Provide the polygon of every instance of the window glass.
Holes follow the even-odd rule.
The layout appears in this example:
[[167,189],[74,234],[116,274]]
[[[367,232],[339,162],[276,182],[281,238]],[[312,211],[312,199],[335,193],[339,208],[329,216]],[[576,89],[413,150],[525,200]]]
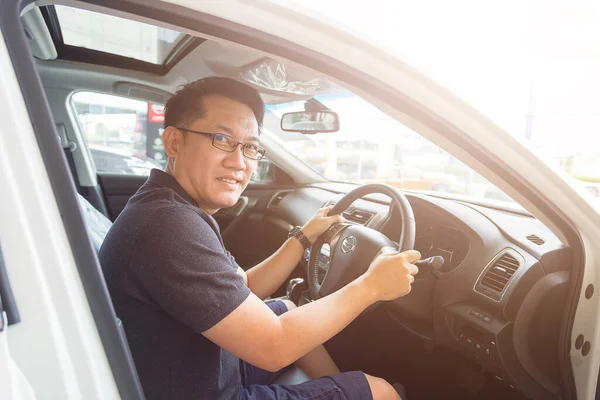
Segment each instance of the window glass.
[[340,131],[332,133],[305,134],[281,131],[279,121],[284,113],[305,110],[304,101],[267,105],[264,126],[264,132],[274,138],[296,157],[328,180],[360,184],[377,183],[387,184],[406,190],[435,192],[449,196],[505,206],[519,207],[510,197],[456,158],[351,92],[343,90],[337,93],[317,95],[314,99],[329,109],[337,113],[340,120]]
[[176,31],[147,24],[85,10],[57,5],[55,9],[57,14],[64,43],[68,45],[87,48],[114,54],[156,64],[163,64],[174,48],[185,35]]
[[163,169],[166,161],[162,139],[163,106],[112,95],[82,91],[75,93],[72,97],[72,102],[95,164],[97,172],[142,175],[148,175],[153,167]]
[[273,169],[272,162],[267,157],[263,157],[261,160],[257,161],[257,166],[250,180],[255,183],[269,183],[273,182]]
[[510,133],[524,141],[535,154],[556,168],[562,168],[599,200],[596,204],[600,206],[600,105],[598,98],[600,87],[600,8],[597,1],[532,1],[510,0],[491,3],[472,0],[445,1],[441,0],[426,0],[414,2],[375,0],[359,4],[355,7],[346,7],[347,0],[294,0],[323,14],[323,18],[333,19],[346,25],[370,41],[385,47],[450,89]]

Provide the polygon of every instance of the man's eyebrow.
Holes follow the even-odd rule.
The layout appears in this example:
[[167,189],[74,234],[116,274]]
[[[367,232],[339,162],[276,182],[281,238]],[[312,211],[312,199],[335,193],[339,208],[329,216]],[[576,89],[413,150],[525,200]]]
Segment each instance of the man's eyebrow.
[[232,135],[234,134],[233,130],[223,125],[219,124],[215,125],[215,130],[220,131],[225,131],[223,132]]
[[[220,124],[216,124],[215,126],[215,130],[217,131],[221,131],[224,133],[226,133],[233,136],[234,135],[234,131],[231,129],[225,126]],[[248,141],[252,141],[259,142],[259,137],[257,136],[253,136],[249,138]]]

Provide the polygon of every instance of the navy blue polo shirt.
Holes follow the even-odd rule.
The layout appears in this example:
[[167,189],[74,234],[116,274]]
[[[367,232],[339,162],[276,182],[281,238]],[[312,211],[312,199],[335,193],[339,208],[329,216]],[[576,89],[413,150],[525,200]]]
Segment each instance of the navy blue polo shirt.
[[122,321],[145,395],[147,399],[233,399],[239,397],[241,378],[238,358],[206,339],[201,333],[215,325],[241,304],[248,296],[250,291],[236,272],[238,267],[234,259],[225,248],[216,221],[209,215],[203,212],[171,175],[156,169],[151,171],[150,177],[130,200],[111,228],[101,248],[99,257],[117,315]]

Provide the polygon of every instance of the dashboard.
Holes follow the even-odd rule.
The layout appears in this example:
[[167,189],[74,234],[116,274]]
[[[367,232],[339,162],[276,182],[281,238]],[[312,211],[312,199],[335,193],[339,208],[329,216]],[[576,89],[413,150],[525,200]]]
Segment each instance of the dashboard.
[[417,235],[415,239],[415,249],[421,253],[422,258],[426,258],[436,256],[441,256],[444,260],[442,267],[442,272],[448,272],[455,269],[465,258],[469,249],[469,240],[460,230],[452,226],[435,223],[427,223],[417,225]]
[[[570,251],[550,230],[530,215],[421,194],[405,194],[414,212],[416,226],[415,249],[421,252],[422,258],[440,256],[445,260],[440,272],[421,269],[409,295],[383,304],[389,318],[424,340],[449,348],[475,361],[491,374],[533,398],[554,398],[561,392],[556,383],[560,369],[557,358],[548,357],[549,353],[557,354],[558,342],[557,330],[566,293],[570,263]],[[335,203],[353,188],[348,185],[327,183],[282,190],[268,203],[266,212],[272,220],[284,221],[291,226],[303,224],[321,207]],[[355,201],[343,214],[348,222],[381,232],[396,243],[401,234],[401,216],[398,208],[390,206],[387,196],[374,194]],[[327,273],[330,261],[330,249],[326,246],[319,249],[318,272],[321,281]],[[301,261],[307,266],[310,254],[306,251]],[[307,292],[303,301],[312,301]]]

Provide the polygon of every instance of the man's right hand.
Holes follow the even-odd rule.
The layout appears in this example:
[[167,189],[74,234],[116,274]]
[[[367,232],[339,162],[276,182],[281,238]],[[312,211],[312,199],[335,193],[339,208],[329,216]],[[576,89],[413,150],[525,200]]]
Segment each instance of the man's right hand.
[[366,287],[369,293],[373,295],[376,301],[383,301],[392,300],[407,295],[411,290],[411,285],[414,281],[414,277],[418,272],[418,268],[413,264],[421,258],[421,254],[415,250],[409,250],[401,253],[385,253],[376,258],[371,264],[367,272],[359,278]]

